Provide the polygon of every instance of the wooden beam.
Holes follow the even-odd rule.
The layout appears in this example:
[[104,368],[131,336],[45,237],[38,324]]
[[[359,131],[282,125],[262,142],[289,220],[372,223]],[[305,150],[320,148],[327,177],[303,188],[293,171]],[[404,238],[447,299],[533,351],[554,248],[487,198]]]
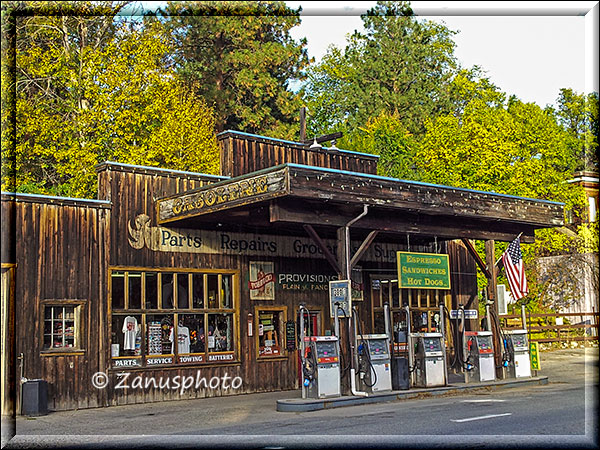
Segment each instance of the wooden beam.
[[564,204],[498,194],[491,192],[482,192],[446,186],[427,184],[346,172],[341,170],[291,166],[289,175],[290,185],[290,195],[308,200],[316,200],[320,199],[333,203],[355,204],[417,212],[430,216],[456,217],[463,221],[497,221],[520,226],[530,225],[538,228],[562,226],[564,222]]
[[[360,220],[353,228],[377,230],[380,232],[432,236],[444,239],[457,239],[461,238],[470,239],[494,240],[511,242],[516,234],[523,232],[521,239],[525,244],[534,242],[534,227],[530,226],[488,222],[478,222],[457,217],[432,217],[422,214],[416,214],[408,212],[392,211],[385,215],[381,214],[383,210],[377,212],[371,207],[371,213]],[[301,199],[296,199],[296,204],[278,201],[271,204],[270,209],[270,222],[295,223],[337,227],[343,226],[357,214],[336,210],[336,205],[327,204],[324,209],[317,209],[311,205],[306,205]]]
[[[319,143],[326,142],[332,140],[341,138],[344,134],[341,132],[336,132],[334,133],[317,137],[316,138],[316,142]],[[313,138],[314,139],[301,140],[302,143],[308,145],[313,143],[315,139]]]
[[351,270],[357,263],[368,249],[370,245],[377,236],[379,232],[378,230],[372,230],[362,243],[354,255],[351,259],[350,265]]
[[480,268],[488,280],[492,277],[492,273],[488,269],[485,263],[481,258],[470,241],[469,239],[463,238],[461,240],[464,244],[471,255],[475,260],[477,264]]
[[323,253],[325,257],[330,264],[338,274],[342,273],[339,265],[336,259],[329,250],[327,246],[319,236],[311,225],[305,224],[303,227],[306,231]]

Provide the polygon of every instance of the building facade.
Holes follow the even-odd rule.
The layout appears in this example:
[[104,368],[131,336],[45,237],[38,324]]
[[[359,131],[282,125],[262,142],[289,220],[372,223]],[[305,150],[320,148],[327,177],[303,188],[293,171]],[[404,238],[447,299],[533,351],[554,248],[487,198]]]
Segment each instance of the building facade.
[[[472,239],[511,240],[521,232],[523,241],[532,242],[536,228],[562,225],[563,204],[379,177],[376,156],[333,149],[316,149],[297,143],[231,131],[220,133],[222,175],[218,176],[106,162],[98,166],[98,199],[89,200],[2,193],[3,244],[2,249],[3,375],[3,411],[19,410],[19,378],[47,380],[49,409],[62,410],[299,388],[298,335],[298,310],[301,304],[309,310],[305,333],[315,336],[333,333],[328,288],[330,280],[351,278],[352,296],[364,332],[383,332],[383,304],[389,303],[396,327],[406,323],[402,305],[410,305],[414,329],[429,331],[440,329],[439,305],[477,309],[476,263],[468,248]],[[451,289],[398,288],[397,251],[449,255]],[[175,389],[174,382],[191,378],[201,381],[188,389]],[[107,386],[98,386],[98,373],[106,374]],[[134,379],[144,380],[145,385],[131,386]],[[468,325],[476,330],[479,322],[475,319]]]

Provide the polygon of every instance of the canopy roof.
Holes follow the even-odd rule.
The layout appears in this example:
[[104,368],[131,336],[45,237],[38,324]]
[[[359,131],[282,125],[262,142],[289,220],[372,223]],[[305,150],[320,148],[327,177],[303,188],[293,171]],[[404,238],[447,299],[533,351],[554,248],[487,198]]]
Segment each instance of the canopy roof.
[[269,233],[294,234],[308,224],[330,234],[356,217],[368,206],[368,214],[352,225],[352,229],[368,231],[377,230],[389,236],[404,237],[408,234],[424,237],[486,239],[510,241],[521,232],[523,242],[534,242],[534,229],[563,226],[563,203],[554,202],[397,179],[355,172],[288,163],[265,169],[157,200],[158,223],[164,226],[185,227],[223,227],[241,229],[265,228]]

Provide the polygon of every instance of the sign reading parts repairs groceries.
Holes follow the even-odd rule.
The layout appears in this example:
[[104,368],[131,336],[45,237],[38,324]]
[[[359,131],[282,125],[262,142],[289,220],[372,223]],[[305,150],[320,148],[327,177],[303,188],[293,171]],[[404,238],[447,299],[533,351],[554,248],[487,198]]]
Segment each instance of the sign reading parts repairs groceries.
[[235,181],[222,182],[175,196],[158,200],[158,207],[159,223],[165,223],[179,219],[221,210],[279,196],[286,193],[287,168],[250,177]]
[[399,288],[441,289],[450,289],[449,257],[445,254],[414,253],[397,251],[398,276]]
[[[151,218],[146,214],[140,214],[127,222],[128,234],[128,244],[133,248],[139,250],[146,249],[157,252],[167,252],[255,256],[262,257],[271,257],[312,258],[325,259],[323,252],[309,237],[300,237],[273,235],[229,232],[206,230],[170,228],[159,226],[153,226]],[[365,261],[382,262],[396,262],[396,252],[402,248],[399,244],[374,242],[361,258]],[[325,239],[324,241],[331,254],[337,254],[337,240]],[[351,252],[355,253],[362,243],[358,241],[351,241]],[[327,284],[329,280],[319,280],[323,285],[323,290],[327,290]],[[315,280],[298,280],[294,279],[293,282],[314,282]],[[353,285],[353,290],[361,290],[363,286]],[[358,297],[353,294],[353,300],[362,300],[360,293]],[[286,284],[291,280],[285,279]]]

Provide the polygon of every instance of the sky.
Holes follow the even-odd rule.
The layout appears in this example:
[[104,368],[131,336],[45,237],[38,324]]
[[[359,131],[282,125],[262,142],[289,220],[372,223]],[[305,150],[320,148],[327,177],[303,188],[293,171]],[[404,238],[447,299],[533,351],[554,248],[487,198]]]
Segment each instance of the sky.
[[[494,85],[509,95],[515,95],[524,102],[534,102],[540,106],[555,105],[561,88],[570,88],[579,93],[598,92],[598,43],[598,1],[568,2],[462,2],[412,1],[411,5],[415,14],[428,20],[443,21],[449,29],[460,32],[453,37],[456,44],[455,55],[463,67],[468,68],[478,65]],[[362,28],[361,14],[375,5],[375,1],[330,2],[326,1],[287,1],[288,6],[295,8],[302,6],[302,24],[289,31],[294,39],[307,38],[309,56],[319,61],[330,44],[343,48],[346,42],[346,35]],[[596,18],[588,11],[595,7]]]

